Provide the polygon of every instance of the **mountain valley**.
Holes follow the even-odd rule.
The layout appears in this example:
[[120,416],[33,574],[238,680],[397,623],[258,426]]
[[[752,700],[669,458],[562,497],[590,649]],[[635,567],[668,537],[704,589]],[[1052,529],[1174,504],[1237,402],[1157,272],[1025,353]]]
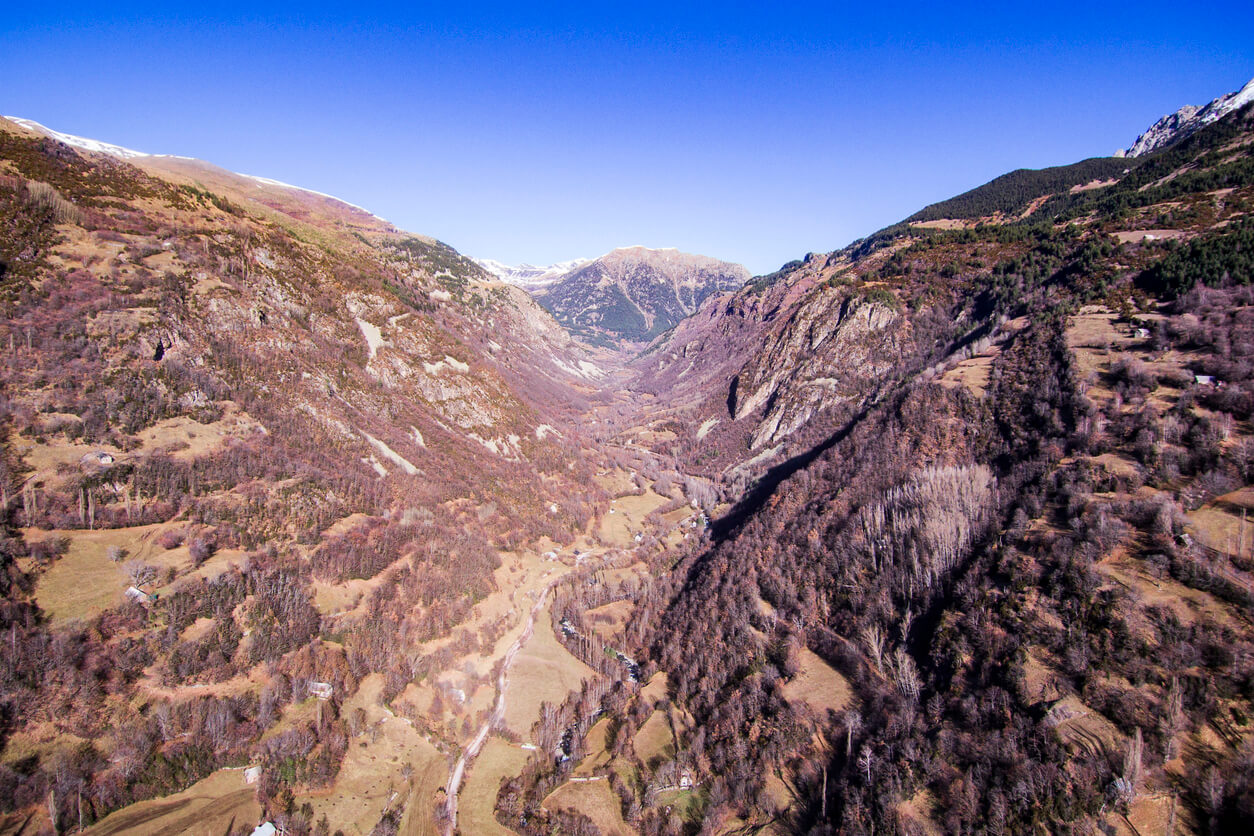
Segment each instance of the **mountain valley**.
[[265,821],[287,834],[1242,833],[1254,817],[1254,359],[1254,108],[1240,92],[1212,119],[1191,111],[1120,156],[1007,174],[837,250],[809,254],[764,277],[718,259],[638,246],[544,268],[477,261],[335,198],[185,158],[145,154],[0,119],[0,642],[0,833],[250,833]]

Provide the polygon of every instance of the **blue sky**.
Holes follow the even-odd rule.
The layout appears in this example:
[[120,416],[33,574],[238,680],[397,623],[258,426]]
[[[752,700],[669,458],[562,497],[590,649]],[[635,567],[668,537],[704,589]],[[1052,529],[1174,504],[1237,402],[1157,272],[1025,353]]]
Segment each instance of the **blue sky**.
[[1126,146],[1153,120],[1185,103],[1203,103],[1254,78],[1254,4],[1165,4],[927,4],[627,4],[303,4],[297,14],[270,10],[263,4],[32,4],[0,14],[0,113],[29,117],[54,128],[151,152],[187,155],[340,196],[411,230],[437,236],[465,253],[511,262],[547,263],[627,245],[670,246],[739,261],[760,274],[811,251],[833,250],[921,208],[1016,168],[1064,164]]

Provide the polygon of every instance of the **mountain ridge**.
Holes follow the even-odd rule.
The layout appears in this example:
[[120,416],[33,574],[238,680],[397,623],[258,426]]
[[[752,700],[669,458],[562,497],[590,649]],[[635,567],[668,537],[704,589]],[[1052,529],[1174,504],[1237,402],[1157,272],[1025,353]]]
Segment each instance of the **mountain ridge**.
[[1138,157],[1166,147],[1187,137],[1204,127],[1238,110],[1254,100],[1254,78],[1238,90],[1218,97],[1203,106],[1185,105],[1173,113],[1165,115],[1152,125],[1128,148],[1115,151],[1113,157]]
[[546,286],[559,280],[568,273],[592,260],[588,258],[577,258],[542,266],[525,263],[510,265],[491,259],[473,258],[479,265],[503,281],[529,290]]
[[28,130],[85,151],[103,154],[141,166],[151,167],[166,172],[193,167],[212,169],[252,181],[263,186],[291,192],[298,192],[336,202],[370,216],[386,224],[391,224],[365,208],[329,194],[269,178],[230,171],[198,158],[182,155],[149,153],[94,139],[61,132],[28,118],[12,116],[0,116],[0,118]]

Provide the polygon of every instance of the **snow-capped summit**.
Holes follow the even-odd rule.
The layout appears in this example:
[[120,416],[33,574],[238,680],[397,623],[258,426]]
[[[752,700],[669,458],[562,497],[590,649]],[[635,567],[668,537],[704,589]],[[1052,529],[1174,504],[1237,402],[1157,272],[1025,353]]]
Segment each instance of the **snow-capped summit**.
[[477,259],[472,259],[490,273],[505,282],[531,290],[552,285],[568,273],[589,262],[591,259],[579,258],[561,262],[546,266],[537,266],[525,263],[514,266],[490,259]]
[[53,130],[33,120],[12,116],[4,116],[3,118],[29,129],[55,139],[71,146],[94,152],[104,153],[125,159],[153,156],[151,154],[96,140],[77,136]]
[[[6,120],[32,131],[85,151],[105,154],[125,160],[143,160],[142,165],[153,165],[159,168],[166,168],[181,162],[202,166],[209,165],[192,157],[163,154],[152,154],[97,140],[56,131],[33,120],[14,116],[1,116]],[[390,226],[389,222],[362,207],[326,193],[268,178],[232,172],[224,172],[235,177],[241,177],[260,186],[301,193],[335,201],[357,211],[365,213]]]
[[1220,96],[1203,107],[1187,105],[1157,121],[1128,148],[1115,152],[1116,157],[1137,157],[1179,141],[1208,125],[1239,109],[1254,100],[1254,78],[1238,91]]

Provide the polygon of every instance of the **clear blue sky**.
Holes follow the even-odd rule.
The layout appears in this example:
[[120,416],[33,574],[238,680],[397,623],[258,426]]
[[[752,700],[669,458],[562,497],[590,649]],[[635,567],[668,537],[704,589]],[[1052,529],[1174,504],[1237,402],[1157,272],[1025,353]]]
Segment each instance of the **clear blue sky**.
[[512,262],[544,263],[600,253],[619,245],[673,246],[741,262],[760,274],[811,251],[827,251],[1016,167],[1041,167],[1111,153],[1169,110],[1237,89],[1254,74],[1254,2],[1228,3],[873,4],[864,5],[623,3],[531,4],[303,4],[295,14],[266,9],[265,4],[8,4],[0,19],[0,113],[29,117],[57,129],[153,152],[185,155],[341,196],[411,230],[437,236],[465,253]]

